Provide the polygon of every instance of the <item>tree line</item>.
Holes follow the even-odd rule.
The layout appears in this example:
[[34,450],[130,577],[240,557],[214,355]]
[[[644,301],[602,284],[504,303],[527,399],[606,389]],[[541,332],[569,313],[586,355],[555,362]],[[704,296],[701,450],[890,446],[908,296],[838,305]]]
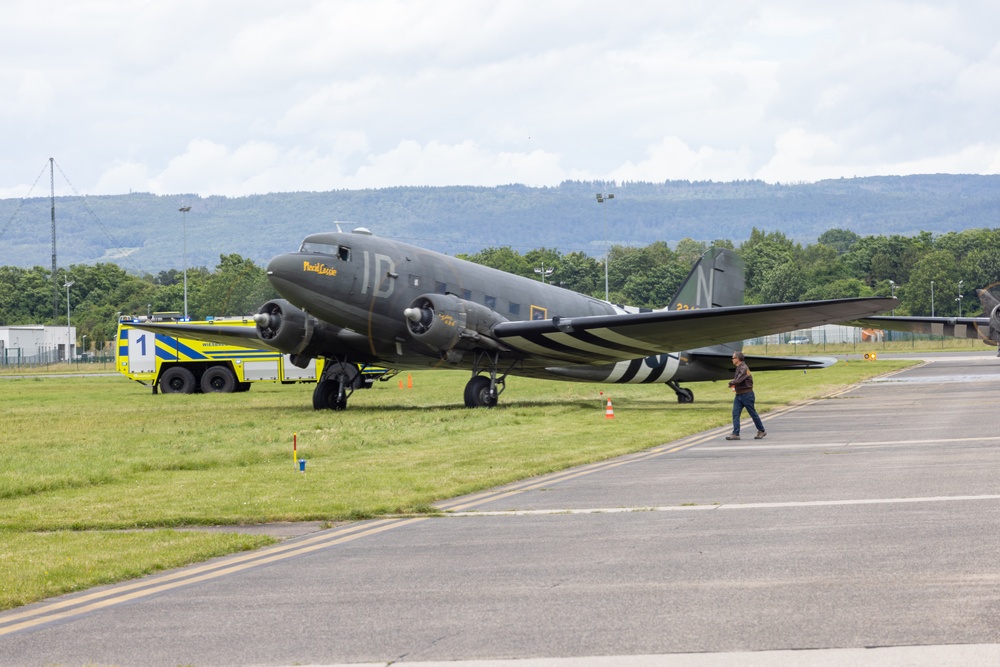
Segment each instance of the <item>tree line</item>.
[[[611,302],[654,308],[664,308],[701,255],[711,245],[733,249],[746,264],[746,304],[756,304],[873,296],[896,296],[901,300],[895,314],[952,316],[958,314],[977,315],[981,312],[975,289],[989,287],[1000,280],[1000,229],[969,229],[936,236],[924,231],[914,236],[876,235],[862,237],[846,229],[830,229],[819,236],[816,243],[801,245],[779,231],[765,232],[754,227],[748,239],[737,246],[724,238],[708,243],[683,238],[673,249],[659,241],[644,247],[611,246],[609,252],[608,289]],[[521,255],[509,248],[491,248],[463,258],[520,275],[538,277],[543,271],[547,281],[604,299],[604,262],[579,253],[564,255],[549,249],[533,250]]]
[[[781,232],[753,229],[748,239],[737,246],[722,238],[709,243],[685,238],[672,247],[660,241],[641,247],[613,245],[607,250],[610,260],[605,271],[604,261],[581,252],[564,253],[543,247],[522,253],[508,246],[492,247],[458,257],[604,299],[606,275],[608,297],[612,302],[659,309],[667,304],[703,252],[711,245],[733,249],[746,264],[746,303],[753,304],[870,296],[896,296],[901,300],[896,315],[976,315],[981,312],[975,289],[992,286],[1000,277],[1000,229],[968,229],[936,236],[926,231],[916,235],[862,236],[845,229],[829,229],[813,244],[801,245]],[[69,289],[70,318],[80,337],[87,335],[87,348],[100,349],[114,338],[119,315],[141,315],[153,312],[184,310],[184,272],[175,269],[137,276],[110,262],[90,265],[79,264],[58,270],[54,280],[49,269],[0,266],[0,326],[66,323],[66,283],[73,282]],[[264,268],[237,254],[222,255],[214,270],[200,267],[187,270],[188,313],[194,320],[214,316],[253,314],[267,300],[278,297],[266,278]]]

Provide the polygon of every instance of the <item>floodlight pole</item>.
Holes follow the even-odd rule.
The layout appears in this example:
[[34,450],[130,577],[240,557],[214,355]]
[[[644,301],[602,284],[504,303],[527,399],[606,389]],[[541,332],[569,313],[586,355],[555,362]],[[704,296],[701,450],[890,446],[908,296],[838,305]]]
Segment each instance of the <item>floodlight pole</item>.
[[188,318],[188,296],[187,273],[186,244],[186,213],[191,210],[191,206],[182,206],[179,210],[182,214],[182,226],[183,248],[183,288],[184,310],[184,318],[186,322]]
[[[604,222],[605,242],[606,251],[605,258],[605,300],[609,302],[609,289],[608,268],[610,257],[609,250],[608,231],[606,209],[602,208],[602,217]],[[598,193],[596,195],[597,203],[602,204],[607,200],[614,199],[615,195],[611,193],[606,194]]]
[[545,269],[544,265],[540,268],[534,268],[534,273],[541,275],[541,281],[545,284],[545,277],[552,274],[555,268],[551,268]]
[[934,296],[934,281],[932,280],[930,281],[931,297],[931,317],[935,317]]
[[66,359],[67,364],[71,361],[71,351],[70,353],[72,339],[71,334],[70,305],[70,288],[76,281],[67,281],[64,285],[67,292],[67,336]]
[[958,295],[957,299],[959,308],[958,316],[962,318],[962,287],[964,283],[964,280],[960,280],[958,283]]

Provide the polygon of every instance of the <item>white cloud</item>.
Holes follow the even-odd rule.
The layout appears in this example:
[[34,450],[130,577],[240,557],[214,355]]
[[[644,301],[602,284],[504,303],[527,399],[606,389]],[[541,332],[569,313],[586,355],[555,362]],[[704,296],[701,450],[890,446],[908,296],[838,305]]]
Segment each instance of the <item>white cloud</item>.
[[621,181],[707,180],[727,181],[746,178],[750,170],[750,155],[746,149],[726,150],[703,146],[694,151],[677,137],[665,137],[661,143],[649,147],[646,159],[634,165],[630,160],[610,174],[614,180]]
[[5,150],[0,155],[0,196],[20,197],[44,160],[54,155],[82,192],[96,194],[142,190],[234,195],[254,192],[404,185],[525,183],[550,186],[568,178],[635,180],[760,178],[787,181],[922,169],[931,172],[997,172],[994,118],[1000,95],[1000,49],[994,36],[1000,5],[951,1],[917,4],[893,0],[849,0],[832,6],[776,0],[723,1],[708,6],[643,0],[609,8],[598,1],[375,0],[314,1],[279,5],[264,0],[122,4],[114,2],[54,0],[48,5],[12,0],[0,25],[0,83],[11,93],[0,101]]

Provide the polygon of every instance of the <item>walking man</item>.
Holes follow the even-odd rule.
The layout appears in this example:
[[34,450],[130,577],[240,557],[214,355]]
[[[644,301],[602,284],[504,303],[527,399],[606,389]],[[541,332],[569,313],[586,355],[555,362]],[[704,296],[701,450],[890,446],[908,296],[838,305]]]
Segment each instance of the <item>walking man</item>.
[[742,411],[746,409],[752,419],[757,431],[755,439],[761,439],[767,435],[759,415],[755,409],[755,395],[753,391],[753,382],[752,375],[745,361],[745,355],[740,351],[735,351],[731,359],[736,367],[734,379],[729,382],[729,386],[734,389],[735,393],[732,413],[733,419],[733,433],[725,438],[729,440],[740,440],[740,423]]

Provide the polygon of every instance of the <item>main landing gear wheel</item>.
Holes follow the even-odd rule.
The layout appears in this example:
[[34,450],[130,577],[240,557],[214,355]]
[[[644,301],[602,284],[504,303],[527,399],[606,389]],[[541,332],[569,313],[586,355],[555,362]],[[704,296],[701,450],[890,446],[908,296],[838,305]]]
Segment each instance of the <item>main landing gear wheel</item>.
[[664,383],[675,391],[678,403],[683,404],[689,404],[694,402],[694,395],[692,390],[682,387],[674,380],[669,380]]
[[466,386],[464,396],[466,408],[483,407],[491,408],[497,405],[497,391],[491,387],[491,380],[489,376],[477,375],[470,379]]
[[347,394],[343,384],[338,378],[331,378],[319,381],[314,389],[313,398],[313,407],[317,410],[329,409],[334,410],[345,410],[347,406]]
[[169,393],[190,394],[194,392],[196,385],[195,377],[191,371],[183,367],[174,367],[165,371],[162,375],[159,384],[163,393]]

